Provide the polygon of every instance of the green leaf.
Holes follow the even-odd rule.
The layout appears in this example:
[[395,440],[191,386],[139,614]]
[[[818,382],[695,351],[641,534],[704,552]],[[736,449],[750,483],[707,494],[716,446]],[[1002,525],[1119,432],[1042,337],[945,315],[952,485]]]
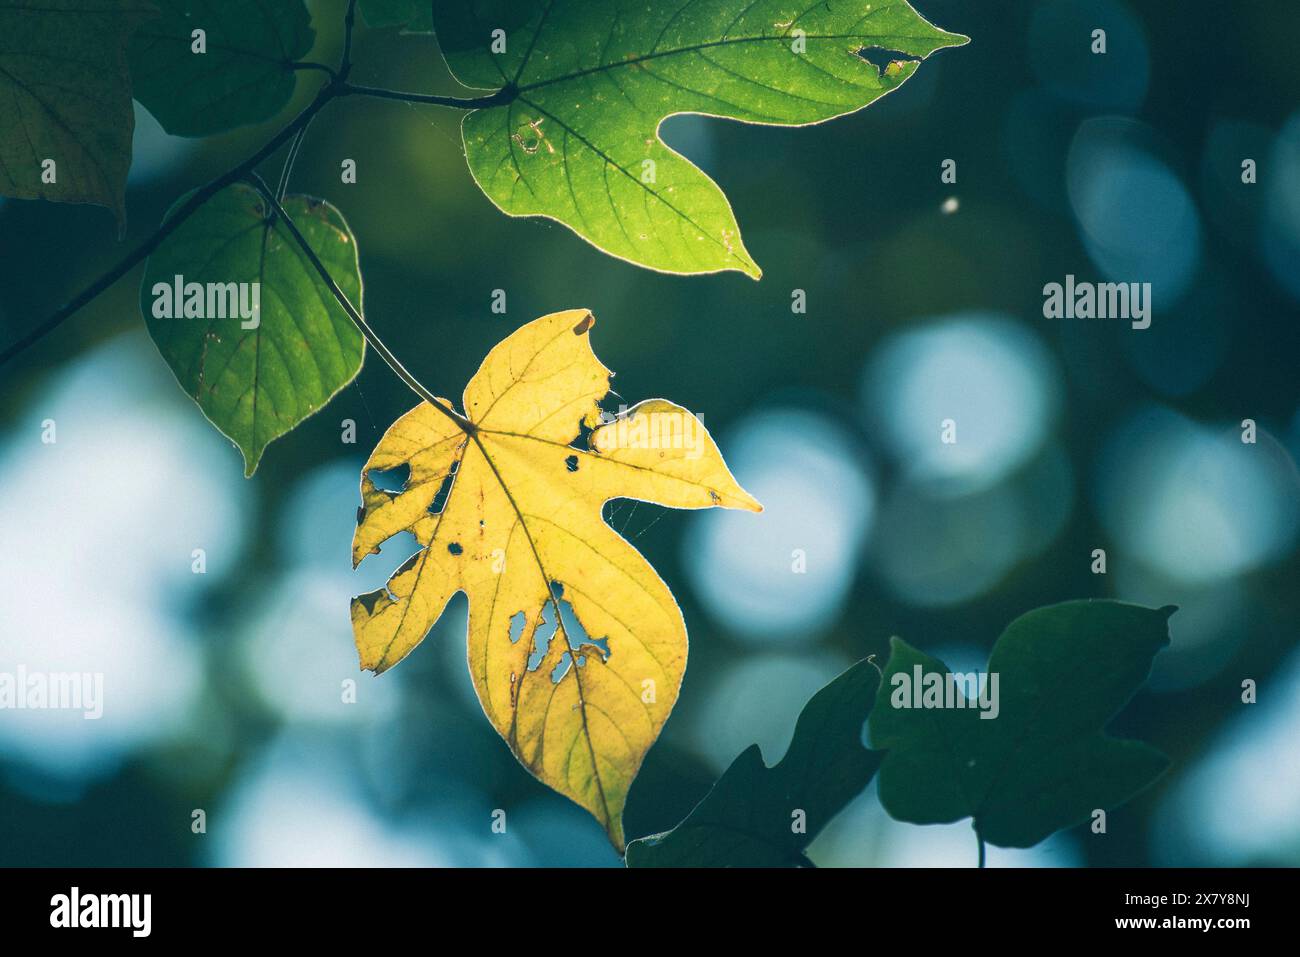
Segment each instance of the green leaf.
[[[785,757],[775,766],[768,769],[756,744],[747,749],[732,764],[701,803],[672,831],[633,841],[626,850],[628,867],[709,866],[812,866],[803,851],[831,819],[868,784],[884,755],[864,748],[861,734],[880,681],[874,664],[864,660],[848,669],[819,691],[803,709]],[[794,829],[797,811],[803,811],[806,828],[802,834]]]
[[1148,676],[1153,656],[1169,642],[1167,621],[1175,608],[1155,610],[1118,601],[1071,601],[1030,611],[1013,622],[998,640],[990,656],[986,688],[991,692],[996,675],[998,692],[987,696],[989,718],[981,717],[984,698],[972,701],[955,694],[956,707],[916,707],[916,675],[922,675],[921,684],[946,681],[947,667],[896,638],[870,721],[871,744],[887,750],[877,786],[881,803],[893,818],[920,824],[948,823],[972,816],[977,831],[987,842],[1006,847],[1031,847],[1055,831],[1087,820],[1094,809],[1113,809],[1147,786],[1169,766],[1169,758],[1140,742],[1108,737],[1103,726],[1122,708]]
[[[135,96],[171,135],[199,137],[270,119],[288,104],[294,91],[297,73],[292,66],[311,50],[315,36],[303,0],[154,0],[162,15],[137,32],[128,48]],[[206,52],[195,52],[195,30],[203,30]]]
[[[266,446],[316,412],[357,375],[363,359],[364,340],[281,221],[271,227],[263,197],[253,188],[238,183],[218,193],[172,234],[146,264],[140,302],[150,334],[184,390],[197,402],[210,421],[243,451],[246,475],[252,475]],[[289,196],[282,205],[351,302],[360,310],[362,285],[355,241],[341,214],[327,202],[302,196]],[[202,316],[176,314],[174,290],[178,275],[184,285],[203,283]],[[235,291],[250,305],[257,285],[261,316],[246,320],[229,297],[229,284],[251,284]],[[173,317],[159,314],[171,303]],[[186,296],[192,312],[196,300]]]
[[707,175],[660,140],[658,127],[668,115],[696,113],[765,124],[805,126],[857,111],[904,82],[918,67],[917,59],[897,58],[882,72],[859,54],[874,47],[920,58],[968,39],[933,27],[904,0],[831,0],[813,5],[803,0],[689,0],[683,3],[649,3],[641,0],[466,0],[436,6],[435,22],[441,48],[452,72],[468,87],[506,90],[503,104],[468,113],[461,131],[471,173],[488,197],[508,215],[554,218],[605,252],[655,270],[695,274],[737,269],[757,279],[762,273],[747,252],[727,198]]
[[359,0],[358,7],[367,25],[373,28],[399,26],[403,33],[433,33],[432,4],[429,0]]
[[[112,209],[121,225],[125,216],[125,183],[131,160],[134,121],[126,54],[127,37],[154,11],[144,0],[0,0],[0,146],[0,196],[95,204]],[[54,160],[54,167],[42,166],[46,160]]]

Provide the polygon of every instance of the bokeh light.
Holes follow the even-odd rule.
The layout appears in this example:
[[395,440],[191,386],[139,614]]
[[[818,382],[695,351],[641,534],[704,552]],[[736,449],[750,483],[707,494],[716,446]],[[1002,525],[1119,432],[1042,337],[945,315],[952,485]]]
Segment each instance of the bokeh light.
[[[951,316],[889,338],[872,354],[863,377],[862,396],[869,426],[909,479],[931,484],[936,491],[956,495],[986,489],[1025,462],[1041,444],[1055,416],[1057,407],[1056,364],[1040,340],[1023,326],[1000,314],[975,312]],[[955,442],[943,442],[944,421],[955,423]]]
[[864,455],[848,431],[822,414],[807,409],[781,408],[758,412],[730,429],[722,439],[732,471],[765,508],[760,517],[746,512],[712,511],[696,514],[684,540],[683,560],[697,595],[714,616],[741,637],[756,641],[805,642],[817,639],[819,630],[835,617],[854,579],[857,557],[874,515],[875,498]]
[[1237,575],[1282,556],[1293,547],[1300,515],[1300,479],[1286,449],[1261,428],[1255,444],[1242,443],[1240,429],[1206,427],[1164,407],[1148,406],[1133,413],[1111,436],[1097,466],[1095,493],[1099,514],[1108,533],[1122,551],[1170,578],[1191,583],[1209,582]]
[[[29,673],[102,674],[103,717],[87,720],[79,710],[6,710],[0,723],[0,752],[56,776],[74,779],[110,772],[134,748],[173,732],[194,702],[203,684],[201,636],[186,621],[191,604],[238,560],[244,533],[243,493],[231,448],[189,406],[141,333],[115,340],[79,360],[26,404],[21,425],[0,448],[0,523],[9,560],[0,582],[0,603],[5,610],[0,649],[5,670],[23,665]],[[203,548],[206,573],[193,573],[193,550]],[[53,443],[42,442],[47,422],[53,423]]]
[[1189,287],[1202,254],[1200,217],[1188,192],[1176,174],[1153,152],[1155,137],[1147,126],[1131,119],[1109,116],[1091,118],[1081,123],[1069,150],[1066,168],[1067,193],[1079,225],[1080,236],[1092,260],[1111,282],[1151,282],[1153,299],[1159,311],[1172,307]]

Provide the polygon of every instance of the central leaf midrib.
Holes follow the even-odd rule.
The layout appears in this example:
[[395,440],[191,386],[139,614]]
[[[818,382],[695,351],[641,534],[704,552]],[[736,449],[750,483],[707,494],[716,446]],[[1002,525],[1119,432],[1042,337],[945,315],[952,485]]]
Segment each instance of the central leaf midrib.
[[[488,453],[486,447],[476,433],[471,437],[507,498],[519,521],[547,588],[548,600],[556,617],[557,629],[567,643],[567,635],[556,597],[535,542],[523,514],[507,484]],[[592,772],[600,799],[605,827],[612,831],[614,823],[605,792],[587,719],[587,708],[577,665],[575,659],[572,669],[579,699],[579,712],[582,722],[582,735],[586,742],[592,765]]]
[[[520,94],[596,74],[633,66],[651,60],[692,53],[714,48],[744,44],[773,41],[782,42],[790,40],[789,34],[726,38],[663,51],[656,51],[611,63],[600,64],[557,77],[553,77],[522,85],[516,88]],[[876,38],[863,34],[805,34],[803,39],[816,40],[847,40],[872,41],[886,38]],[[901,35],[889,35],[888,40],[932,40],[932,37]]]

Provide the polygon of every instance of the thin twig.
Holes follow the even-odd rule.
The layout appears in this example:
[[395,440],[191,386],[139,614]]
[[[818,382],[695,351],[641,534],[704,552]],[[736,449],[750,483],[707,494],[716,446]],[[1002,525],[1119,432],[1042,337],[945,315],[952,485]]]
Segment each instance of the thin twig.
[[275,214],[284,224],[339,304],[362,333],[367,342],[418,397],[435,407],[469,435],[473,435],[477,430],[474,424],[438,399],[404,367],[369,325],[339,286],[277,199],[265,180],[254,171],[250,171],[247,177],[261,192]]
[[277,198],[282,201],[287,191],[291,175],[308,128],[310,124],[309,122],[300,127],[292,141],[284,164],[282,168],[276,191]]
[[294,69],[323,71],[331,76],[331,82],[321,88],[311,103],[252,156],[195,191],[159,227],[149,238],[70,301],[0,353],[0,367],[32,346],[105,291],[156,250],[162,242],[219,191],[234,182],[248,178],[257,166],[290,140],[295,141],[282,174],[282,189],[287,188],[288,178],[305,130],[315,115],[335,98],[354,95],[446,106],[467,110],[499,105],[513,101],[518,92],[512,85],[484,97],[468,99],[390,90],[352,85],[345,82],[350,71],[356,0],[349,0],[345,21],[344,52],[337,72],[322,63],[300,62],[290,64]]

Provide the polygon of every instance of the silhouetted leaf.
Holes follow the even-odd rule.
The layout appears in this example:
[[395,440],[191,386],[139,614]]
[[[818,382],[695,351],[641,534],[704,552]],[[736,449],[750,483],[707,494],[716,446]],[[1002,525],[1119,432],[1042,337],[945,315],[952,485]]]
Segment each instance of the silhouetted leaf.
[[[110,208],[123,223],[125,183],[131,160],[134,119],[125,47],[132,31],[154,13],[145,0],[3,0],[0,7],[0,195],[72,203],[92,203]],[[54,167],[42,165],[52,159]]]
[[[315,39],[308,12],[302,0],[152,0],[162,13],[135,34],[129,49],[135,96],[171,135],[204,136],[272,118],[288,104],[294,91],[297,72],[291,65],[309,53]],[[203,30],[206,52],[195,53],[195,30]]]
[[[1156,610],[1125,603],[1098,600],[1069,602],[1033,610],[1014,621],[997,641],[988,663],[988,702],[996,708],[996,718],[982,718],[979,704],[958,696],[964,707],[901,707],[904,701],[915,703],[916,676],[921,675],[921,685],[947,682],[947,666],[895,638],[870,721],[871,744],[887,750],[877,789],[883,806],[894,818],[919,824],[946,823],[973,816],[975,829],[988,843],[1013,847],[1031,847],[1055,831],[1087,820],[1094,810],[1114,808],[1148,785],[1168,767],[1169,759],[1141,742],[1111,738],[1102,729],[1146,680],[1154,655],[1169,642],[1167,621],[1174,608]],[[990,693],[995,674],[999,693]]]
[[862,745],[863,727],[876,696],[880,676],[871,662],[858,662],[815,694],[800,714],[790,746],[781,762],[768,769],[756,744],[747,749],[731,765],[702,802],[672,831],[630,842],[626,862],[630,867],[698,866],[811,866],[803,851],[832,818],[868,784],[884,755]]

